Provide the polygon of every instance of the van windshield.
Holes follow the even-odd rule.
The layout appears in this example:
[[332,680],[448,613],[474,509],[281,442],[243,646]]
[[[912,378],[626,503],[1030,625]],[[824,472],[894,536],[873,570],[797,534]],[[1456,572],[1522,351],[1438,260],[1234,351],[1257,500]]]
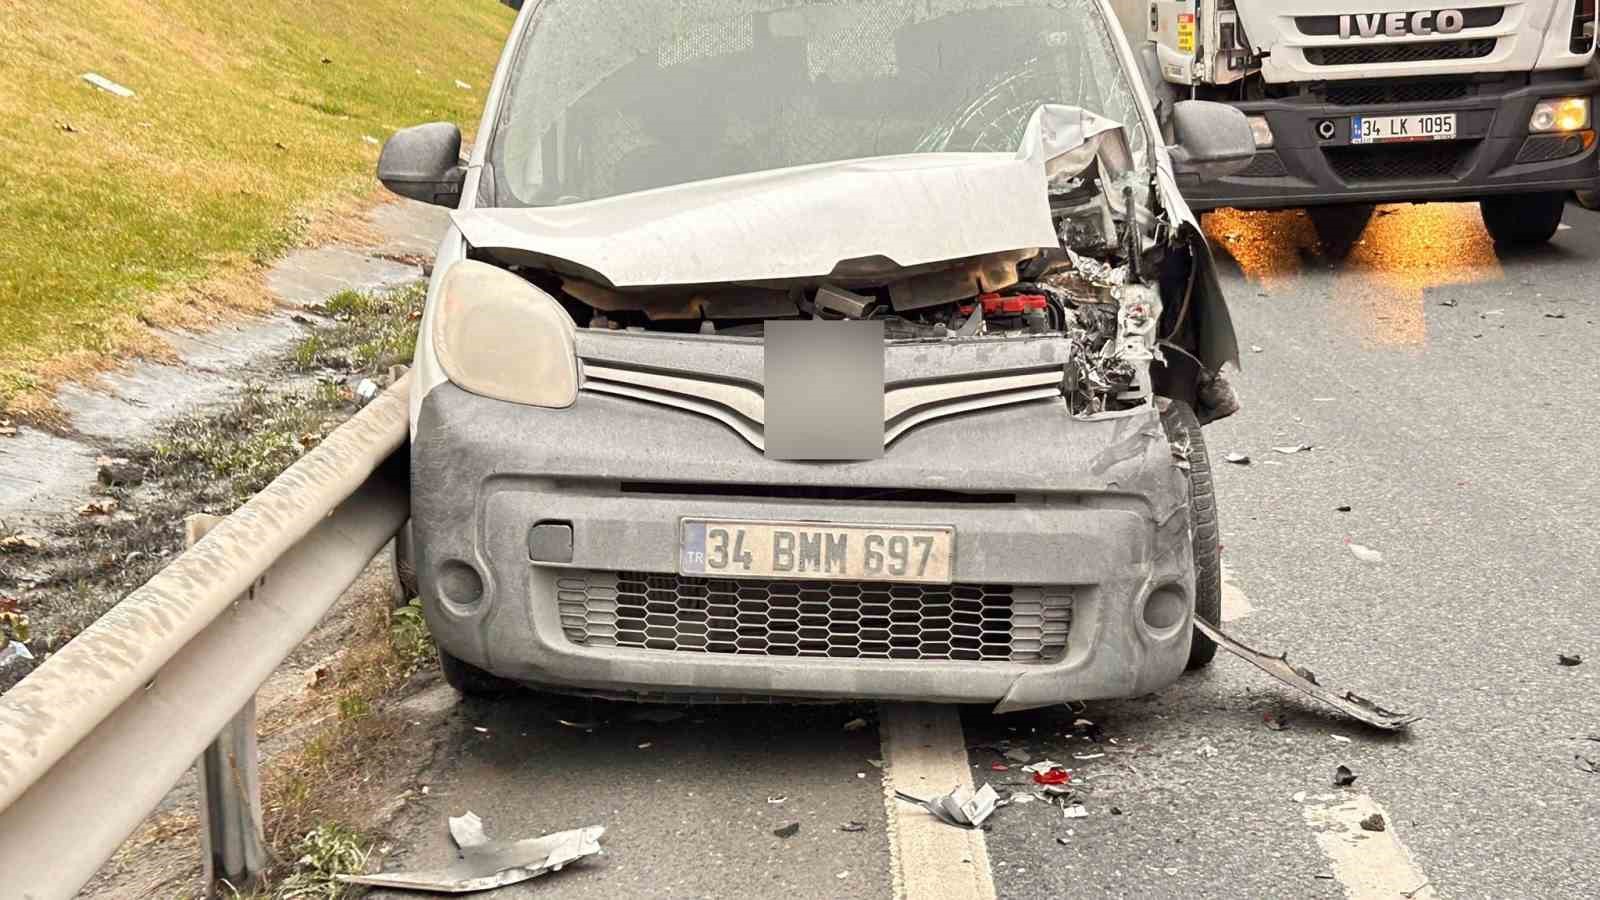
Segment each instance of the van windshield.
[[1123,123],[1140,163],[1148,142],[1134,94],[1097,0],[878,0],[844,3],[779,0],[543,0],[517,54],[489,152],[500,204],[547,207],[726,176],[824,162],[913,153],[1015,151],[1033,112],[1046,102],[1079,106]]

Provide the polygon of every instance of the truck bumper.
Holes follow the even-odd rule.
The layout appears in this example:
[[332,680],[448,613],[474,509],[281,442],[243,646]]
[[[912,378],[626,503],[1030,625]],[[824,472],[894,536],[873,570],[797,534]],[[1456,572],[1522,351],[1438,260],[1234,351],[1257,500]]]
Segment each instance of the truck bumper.
[[[990,703],[1008,711],[1083,699],[1139,696],[1171,684],[1183,671],[1191,643],[1194,579],[1186,480],[1154,410],[1089,423],[1071,418],[1061,403],[1041,402],[931,424],[899,439],[883,458],[854,464],[796,464],[770,460],[716,421],[636,401],[586,392],[567,410],[546,410],[493,401],[444,384],[425,397],[412,445],[414,553],[425,615],[441,650],[497,676],[555,690],[679,702],[749,698],[856,699]],[[686,517],[955,526],[953,586],[703,579],[677,575],[680,518]],[[1178,616],[1146,616],[1146,604],[1157,594]]]
[[[1535,105],[1546,98],[1589,97],[1593,118],[1600,80],[1576,75],[1569,77],[1507,80],[1459,84],[1431,81],[1446,96],[1459,91],[1467,96],[1419,102],[1360,102],[1363,89],[1379,101],[1400,94],[1395,83],[1344,82],[1325,88],[1356,103],[1328,102],[1335,95],[1318,93],[1297,98],[1234,104],[1249,116],[1265,116],[1274,134],[1274,148],[1261,150],[1249,169],[1238,175],[1203,184],[1182,184],[1185,197],[1197,211],[1228,207],[1252,209],[1335,204],[1479,199],[1503,194],[1557,192],[1596,188],[1600,183],[1594,121],[1586,132],[1561,135],[1531,135],[1527,127]],[[1351,120],[1357,116],[1456,113],[1459,140],[1375,145],[1352,145]],[[1422,86],[1403,80],[1399,87]]]

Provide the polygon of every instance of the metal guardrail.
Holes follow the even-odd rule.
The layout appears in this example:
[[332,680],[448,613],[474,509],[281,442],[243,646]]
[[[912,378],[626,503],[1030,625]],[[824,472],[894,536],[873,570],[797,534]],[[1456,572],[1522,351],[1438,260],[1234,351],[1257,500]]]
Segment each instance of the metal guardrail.
[[409,377],[404,377],[231,515],[216,521],[190,520],[191,547],[0,698],[0,896],[30,900],[72,897],[98,871],[192,765],[199,765],[208,872],[237,885],[258,875],[266,860],[261,844],[253,707],[256,690],[308,634],[402,525],[410,511],[407,486],[384,466],[406,443]]

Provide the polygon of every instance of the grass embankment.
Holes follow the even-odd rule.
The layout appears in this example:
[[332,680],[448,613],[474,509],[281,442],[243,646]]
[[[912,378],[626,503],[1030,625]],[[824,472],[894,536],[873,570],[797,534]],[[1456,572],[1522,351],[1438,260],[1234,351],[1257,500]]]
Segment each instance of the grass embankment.
[[[271,302],[259,286],[262,265],[320,231],[341,234],[348,212],[373,193],[378,144],[399,127],[439,119],[475,126],[493,67],[514,13],[494,0],[322,0],[260,0],[236,5],[205,0],[87,0],[78,4],[5,3],[0,11],[0,224],[0,412],[43,412],[56,383],[88,375],[129,357],[161,357],[167,349],[151,327],[198,327],[227,312],[260,310]],[[85,72],[98,73],[137,92],[120,98],[82,81]]]

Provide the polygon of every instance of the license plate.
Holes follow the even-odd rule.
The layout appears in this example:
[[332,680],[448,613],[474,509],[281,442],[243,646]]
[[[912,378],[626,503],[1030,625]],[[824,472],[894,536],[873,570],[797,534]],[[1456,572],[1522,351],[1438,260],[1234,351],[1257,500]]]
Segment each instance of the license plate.
[[684,519],[681,526],[680,573],[688,575],[784,579],[843,580],[943,584],[952,582],[953,527],[901,527],[765,521]]
[[1457,116],[1453,114],[1430,114],[1399,116],[1357,116],[1352,118],[1351,144],[1368,144],[1417,141],[1452,140],[1457,138]]

